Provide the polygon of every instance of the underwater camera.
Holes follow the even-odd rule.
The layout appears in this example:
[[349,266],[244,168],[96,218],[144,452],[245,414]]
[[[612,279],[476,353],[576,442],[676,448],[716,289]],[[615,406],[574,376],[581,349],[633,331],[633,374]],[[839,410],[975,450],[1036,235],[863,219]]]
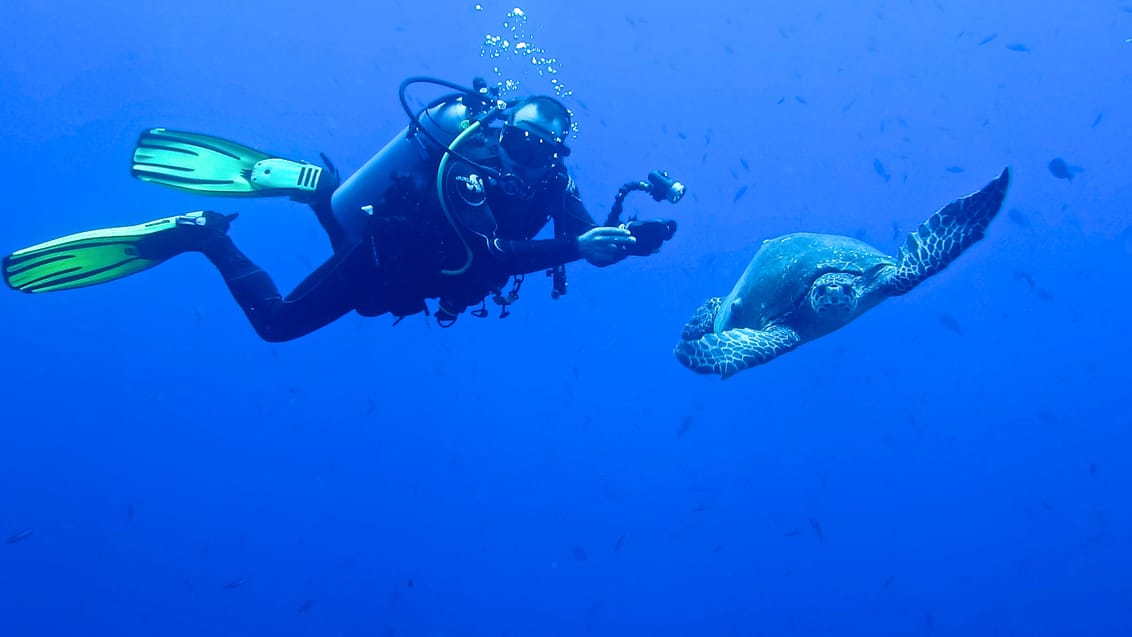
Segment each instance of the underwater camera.
[[627,223],[621,223],[620,218],[625,197],[631,192],[638,191],[648,192],[656,202],[667,201],[675,204],[684,196],[686,189],[683,184],[670,176],[667,171],[653,170],[648,175],[646,180],[627,183],[619,189],[605,223],[606,226],[618,226],[627,229],[637,241],[627,249],[628,254],[636,256],[647,256],[657,251],[663,243],[673,237],[677,227],[676,221],[669,219],[655,219],[641,220],[635,217],[629,219]]
[[[656,252],[664,243],[672,238],[677,228],[676,221],[669,219],[651,219],[641,220],[634,216],[624,223],[620,220],[625,198],[631,192],[640,191],[649,193],[656,202],[667,201],[674,204],[684,196],[686,189],[684,185],[670,176],[667,171],[653,170],[648,174],[646,179],[627,183],[619,189],[604,225],[610,227],[620,227],[626,229],[637,241],[626,249],[626,253],[633,256],[647,256]],[[556,299],[567,292],[565,266],[559,265],[547,271],[547,275],[553,277],[552,298]]]

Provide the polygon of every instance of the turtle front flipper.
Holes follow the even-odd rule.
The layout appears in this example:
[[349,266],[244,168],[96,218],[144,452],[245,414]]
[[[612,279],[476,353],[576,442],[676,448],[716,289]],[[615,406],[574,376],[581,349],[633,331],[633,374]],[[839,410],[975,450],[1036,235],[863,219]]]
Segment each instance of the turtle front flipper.
[[685,341],[693,341],[713,332],[715,320],[723,301],[722,297],[712,297],[698,308],[691,319],[685,324],[681,338]]
[[678,343],[674,352],[679,361],[688,368],[699,373],[719,374],[725,379],[741,371],[764,363],[796,347],[801,342],[798,333],[788,327],[778,325],[759,330],[744,328],[729,329],[718,334],[710,333],[696,340],[685,340]]
[[1001,174],[980,190],[952,202],[935,213],[909,236],[899,252],[898,262],[887,282],[888,291],[895,296],[906,293],[927,278],[943,270],[965,250],[982,238],[988,225],[999,211],[1004,200],[1011,173],[1006,167]]

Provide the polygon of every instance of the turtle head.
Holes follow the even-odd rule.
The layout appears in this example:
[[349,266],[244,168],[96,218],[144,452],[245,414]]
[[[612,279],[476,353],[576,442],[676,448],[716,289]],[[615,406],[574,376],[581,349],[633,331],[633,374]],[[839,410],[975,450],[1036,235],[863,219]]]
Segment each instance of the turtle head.
[[823,317],[836,318],[847,318],[855,312],[858,304],[859,296],[858,284],[860,277],[856,275],[842,272],[824,274],[817,278],[811,286],[808,296],[809,303],[816,314]]

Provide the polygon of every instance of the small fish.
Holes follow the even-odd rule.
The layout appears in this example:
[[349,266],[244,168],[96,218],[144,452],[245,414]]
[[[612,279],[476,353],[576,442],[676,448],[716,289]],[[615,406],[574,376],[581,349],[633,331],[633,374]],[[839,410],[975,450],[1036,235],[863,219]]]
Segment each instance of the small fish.
[[739,161],[741,166],[748,172],[750,171],[750,167],[748,163],[744,158],[740,158]]
[[1038,421],[1045,424],[1063,424],[1067,422],[1067,418],[1056,412],[1045,410],[1041,410],[1038,415]]
[[941,325],[948,330],[960,336],[964,336],[965,333],[958,321],[955,317],[949,314],[943,313],[938,315],[938,319]]
[[983,46],[993,41],[997,38],[997,34],[995,33],[989,35],[985,37],[977,43],[977,46]]
[[624,545],[626,539],[626,535],[622,533],[622,535],[618,537],[614,545],[614,552],[620,552]]
[[806,101],[803,97],[795,95],[795,100],[800,104],[804,105],[808,104],[807,99]]
[[1097,114],[1090,127],[1091,128],[1096,128],[1101,122],[1104,116],[1103,112]]
[[963,173],[965,169],[959,166],[950,166],[945,170],[950,173],[955,174]]
[[842,107],[840,111],[841,113],[845,113],[851,109],[854,105],[855,104],[855,100],[851,100]]
[[1036,286],[1035,282],[1031,274],[1022,270],[1016,270],[1014,273],[1014,280],[1025,282],[1032,291]]
[[797,537],[800,533],[800,528],[794,527],[784,533],[784,537],[790,538]]
[[1028,52],[1032,49],[1026,45],[1021,43],[1014,43],[1006,45],[1006,48],[1011,51],[1018,52]]
[[887,172],[882,162],[878,159],[874,159],[873,166],[875,172],[887,182],[891,179],[891,175]]
[[1090,463],[1088,469],[1090,475],[1095,475],[1097,472],[1097,467],[1096,463]]
[[894,221],[892,224],[892,239],[895,240],[902,236],[902,231],[899,223]]
[[7,539],[5,543],[12,544],[16,544],[28,538],[33,533],[33,529],[27,528],[11,534]]
[[684,417],[676,433],[677,438],[680,438],[686,433],[692,429],[694,422],[694,418],[689,415]]
[[300,614],[304,613],[312,609],[315,605],[316,601],[312,599],[308,599],[304,601],[297,607],[296,612]]
[[691,511],[693,513],[701,513],[709,511],[713,509],[714,505],[710,503],[700,503],[694,507]]
[[1084,171],[1081,167],[1068,164],[1064,159],[1059,157],[1051,160],[1048,165],[1049,172],[1055,177],[1059,179],[1072,180],[1074,176]]
[[409,588],[413,588],[414,586],[414,580],[412,579],[408,579],[407,582],[407,587]]
[[1016,208],[1012,208],[1008,210],[1007,217],[1010,222],[1022,228],[1026,228],[1027,229],[1032,228],[1032,223],[1028,217],[1020,210]]
[[581,562],[588,562],[588,556],[584,548],[579,545],[572,545],[570,549],[571,554],[576,561]]
[[886,588],[891,587],[895,580],[894,575],[888,575],[885,579],[883,583],[883,587]]
[[135,512],[134,504],[132,502],[128,503],[126,521],[127,526],[132,522],[134,518]]
[[817,536],[820,542],[824,542],[824,533],[820,521],[813,517],[809,517],[808,521],[812,529]]
[[247,578],[235,578],[225,583],[222,588],[225,590],[230,590],[242,587],[248,582]]
[[737,191],[733,198],[733,203],[737,203],[745,194],[748,190],[748,186],[741,186]]

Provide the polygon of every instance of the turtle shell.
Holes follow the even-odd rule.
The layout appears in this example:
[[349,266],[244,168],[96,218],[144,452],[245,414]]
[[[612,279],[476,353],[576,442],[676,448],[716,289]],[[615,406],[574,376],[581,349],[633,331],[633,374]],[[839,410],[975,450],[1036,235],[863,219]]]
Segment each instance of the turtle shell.
[[[762,329],[794,311],[807,295],[813,282],[821,275],[833,272],[863,274],[878,266],[895,264],[892,257],[861,241],[846,236],[809,233],[793,233],[764,241],[730,294],[726,297],[716,317],[715,333],[738,327]],[[734,305],[734,300],[740,300],[739,308]]]

